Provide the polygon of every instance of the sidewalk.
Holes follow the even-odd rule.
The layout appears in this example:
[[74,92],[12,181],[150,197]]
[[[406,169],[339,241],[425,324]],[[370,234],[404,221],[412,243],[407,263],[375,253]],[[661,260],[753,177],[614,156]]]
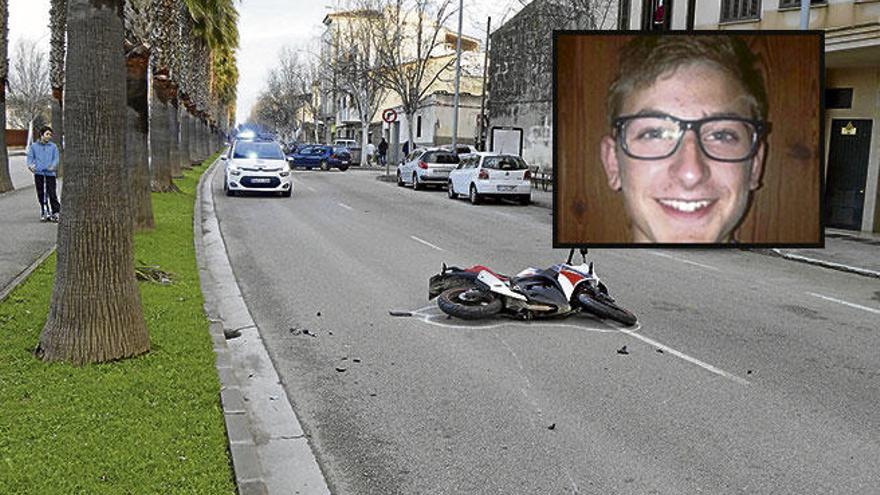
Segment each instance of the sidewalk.
[[[10,170],[15,190],[0,195],[0,255],[0,300],[4,299],[9,291],[27,276],[55,248],[57,224],[39,221],[39,208],[30,173],[25,169],[23,154],[20,159],[10,155]],[[62,191],[59,183],[59,198]]]

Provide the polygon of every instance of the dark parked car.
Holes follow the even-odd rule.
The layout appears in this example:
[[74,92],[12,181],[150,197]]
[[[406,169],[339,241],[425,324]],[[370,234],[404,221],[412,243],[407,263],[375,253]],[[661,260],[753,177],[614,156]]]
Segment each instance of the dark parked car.
[[305,145],[298,148],[290,157],[292,167],[298,167],[310,169],[317,167],[327,171],[331,168],[337,168],[342,171],[347,170],[351,163],[351,154],[346,148],[341,146],[319,145]]

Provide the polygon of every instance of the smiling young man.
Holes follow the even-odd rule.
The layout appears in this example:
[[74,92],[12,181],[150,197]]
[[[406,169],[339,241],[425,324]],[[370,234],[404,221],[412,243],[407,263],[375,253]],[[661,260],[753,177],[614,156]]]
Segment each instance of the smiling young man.
[[602,139],[600,152],[609,187],[623,194],[625,209],[630,221],[631,241],[643,243],[735,243],[735,231],[747,211],[751,192],[759,188],[766,146],[763,137],[766,127],[767,100],[762,77],[755,67],[756,59],[743,40],[733,36],[637,36],[621,50],[617,76],[609,89],[608,106],[610,133]]

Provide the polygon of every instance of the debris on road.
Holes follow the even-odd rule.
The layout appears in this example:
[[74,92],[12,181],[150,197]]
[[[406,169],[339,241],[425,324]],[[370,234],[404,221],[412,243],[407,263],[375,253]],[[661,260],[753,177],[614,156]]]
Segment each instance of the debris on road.
[[556,423],[552,423],[546,428],[549,430],[555,430],[556,426]]
[[344,372],[348,369],[342,366],[338,366],[334,369],[338,372]]
[[408,311],[403,311],[389,310],[389,314],[392,316],[399,317],[409,317],[413,316],[413,313]]
[[625,355],[629,354],[626,344],[619,349],[617,351],[618,354],[622,354]]
[[660,348],[659,348],[655,350],[657,351],[656,352],[660,353],[664,353],[664,350]]
[[321,316],[321,312],[319,310],[316,314],[317,317],[320,317]]

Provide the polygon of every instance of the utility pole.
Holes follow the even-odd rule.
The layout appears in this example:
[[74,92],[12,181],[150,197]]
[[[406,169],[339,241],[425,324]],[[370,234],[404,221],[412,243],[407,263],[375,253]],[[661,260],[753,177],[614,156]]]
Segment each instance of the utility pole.
[[463,0],[459,0],[458,25],[458,33],[456,47],[456,67],[454,89],[454,106],[453,117],[452,140],[452,151],[456,151],[458,128],[458,118],[460,94],[461,51],[461,42],[463,18]]
[[807,30],[809,27],[809,21],[810,15],[809,13],[811,0],[801,0],[800,7],[800,30]]
[[486,151],[485,120],[485,104],[487,89],[487,77],[488,59],[490,36],[491,16],[489,16],[487,21],[486,40],[484,51],[484,65],[482,85],[481,105],[480,112],[480,120],[479,124],[480,132],[479,136],[482,143],[481,150],[479,151]]

